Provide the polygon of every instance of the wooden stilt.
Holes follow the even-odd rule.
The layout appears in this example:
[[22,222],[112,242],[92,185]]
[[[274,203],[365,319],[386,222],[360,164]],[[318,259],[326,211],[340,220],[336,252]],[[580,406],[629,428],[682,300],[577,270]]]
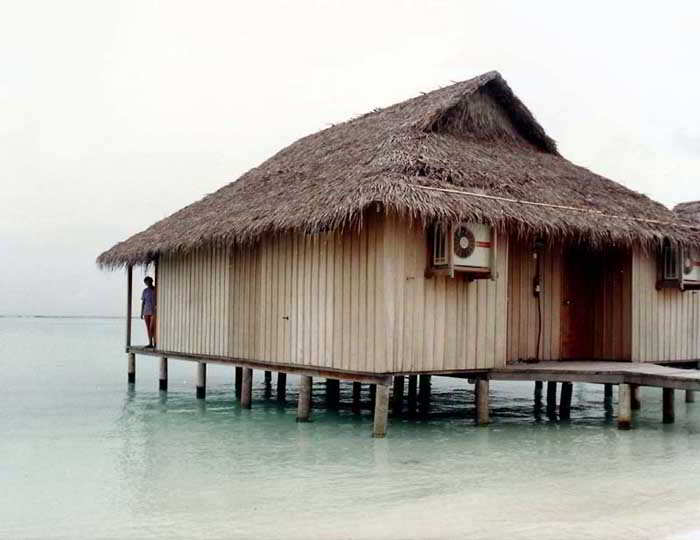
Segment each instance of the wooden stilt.
[[618,429],[627,430],[631,428],[631,401],[632,393],[630,385],[623,383],[619,385],[618,392]]
[[674,408],[675,404],[675,397],[673,388],[663,388],[663,423],[666,424],[674,423],[675,419],[675,412]]
[[312,380],[312,377],[302,375],[300,378],[300,384],[298,401],[297,422],[306,422],[310,421],[311,417]]
[[641,407],[640,389],[639,385],[633,384],[630,385],[631,391],[631,410],[639,410]]
[[286,384],[287,374],[283,372],[278,372],[277,377],[277,401],[281,403],[286,402]]
[[543,381],[535,381],[534,398],[536,401],[540,401],[542,399],[543,387]]
[[410,415],[415,415],[417,410],[417,375],[410,375],[408,378],[408,411]]
[[404,376],[399,375],[394,377],[393,386],[393,413],[397,416],[401,414],[403,406],[404,394]]
[[476,423],[479,425],[486,425],[490,423],[489,404],[489,380],[484,378],[477,379],[475,385],[476,393]]
[[271,397],[272,391],[272,372],[265,369],[264,376],[265,399],[269,399]]
[[159,382],[159,391],[167,391],[168,387],[168,361],[167,357],[160,357]]
[[243,374],[243,367],[235,367],[235,395],[237,399],[240,399],[241,395],[242,380]]
[[132,267],[130,264],[127,268],[127,280],[126,303],[126,327],[125,342],[127,350],[131,345],[132,321],[132,312],[133,278],[132,280],[133,274]]
[[326,403],[329,408],[335,408],[339,405],[340,385],[340,381],[337,379],[326,379]]
[[547,415],[551,417],[556,416],[557,383],[553,381],[549,381],[547,384]]
[[361,414],[361,396],[362,384],[359,382],[353,382],[352,392],[352,412],[355,414]]
[[374,413],[373,436],[377,438],[383,438],[386,434],[388,420],[389,398],[390,389],[388,385],[373,385],[376,389],[376,396],[374,408]]
[[430,405],[431,389],[431,375],[420,375],[419,380],[419,402],[420,410],[421,414],[427,414],[429,410]]
[[604,401],[608,402],[612,402],[613,396],[613,385],[611,384],[604,384]]
[[376,401],[376,393],[377,387],[376,389],[376,384],[371,384],[369,385],[370,401],[370,407],[373,411],[374,410]]
[[252,387],[253,369],[244,367],[242,370],[241,393],[241,408],[247,409],[251,409],[252,399]]
[[687,403],[691,403],[695,402],[695,391],[691,390],[686,390],[685,393],[685,402]]
[[196,394],[196,399],[204,399],[206,392],[206,362],[197,362],[197,371]]
[[135,384],[135,353],[128,353],[128,384]]
[[563,382],[561,388],[559,411],[559,415],[561,419],[566,420],[570,419],[570,412],[573,386],[571,382]]

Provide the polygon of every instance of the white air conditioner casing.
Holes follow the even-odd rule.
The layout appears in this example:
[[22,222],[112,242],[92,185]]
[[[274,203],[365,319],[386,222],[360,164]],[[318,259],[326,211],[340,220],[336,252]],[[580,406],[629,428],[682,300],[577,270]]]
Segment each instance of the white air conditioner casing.
[[494,276],[496,248],[496,239],[492,227],[483,224],[471,223],[462,223],[448,226],[439,225],[434,227],[433,234],[432,265],[435,270],[447,270],[451,276],[456,272],[464,272],[476,274],[482,274],[490,277]]
[[693,284],[695,285],[700,284],[700,252],[696,250],[684,250],[682,260],[683,283]]

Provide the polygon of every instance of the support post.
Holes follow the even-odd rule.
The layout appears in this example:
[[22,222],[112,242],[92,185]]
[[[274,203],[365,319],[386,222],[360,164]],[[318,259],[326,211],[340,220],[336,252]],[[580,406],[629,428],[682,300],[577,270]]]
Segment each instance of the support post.
[[549,381],[547,384],[547,415],[551,417],[556,416],[557,383],[553,381]]
[[287,374],[283,372],[278,372],[277,377],[277,401],[281,403],[286,402],[286,384]]
[[394,377],[393,386],[393,414],[397,416],[401,414],[403,405],[404,395],[404,376],[399,375]]
[[675,412],[674,407],[675,403],[674,396],[674,388],[663,388],[663,423],[666,424],[674,423],[675,419]]
[[128,353],[128,384],[135,384],[135,353]]
[[639,385],[633,384],[630,385],[631,391],[631,410],[638,410],[641,408],[641,404],[640,389]]
[[572,394],[573,384],[570,382],[563,382],[561,387],[560,402],[559,411],[559,415],[562,420],[570,420],[570,414]]
[[132,319],[132,302],[133,280],[133,270],[131,264],[127,268],[127,285],[126,308],[126,333],[125,340],[127,350],[131,345]]
[[415,415],[417,408],[417,375],[409,375],[408,380],[408,411],[410,415]]
[[476,421],[477,425],[486,425],[490,423],[489,404],[489,380],[485,378],[480,378],[476,380],[475,387],[476,393]]
[[330,379],[326,379],[326,403],[328,407],[333,408],[337,408],[339,403],[340,389],[340,381],[337,379],[332,379],[328,378]]
[[264,384],[265,399],[269,399],[271,397],[272,391],[272,372],[268,370],[264,370]]
[[245,366],[242,370],[241,395],[241,408],[247,409],[251,409],[252,395],[252,384],[253,370],[250,368],[245,368]]
[[298,401],[297,422],[309,422],[311,417],[312,382],[312,377],[303,375],[300,378],[300,384]]
[[240,399],[241,395],[242,380],[243,374],[243,367],[235,367],[235,395],[237,399]]
[[604,384],[604,401],[607,402],[612,402],[613,396],[613,385],[611,384]]
[[369,385],[370,397],[370,407],[373,411],[374,410],[376,401],[376,384],[371,384]]
[[197,371],[196,394],[196,399],[204,399],[206,392],[206,362],[197,362]]
[[419,380],[419,401],[421,414],[427,414],[429,409],[430,404],[431,390],[431,375],[420,375]]
[[542,397],[543,389],[543,381],[535,381],[534,396],[535,401],[541,401]]
[[362,384],[359,382],[353,382],[352,393],[352,412],[355,414],[361,414],[361,396]]
[[168,361],[167,357],[160,357],[159,382],[159,391],[167,391],[168,387]]
[[693,390],[686,390],[685,395],[685,402],[688,403],[694,403],[695,401],[695,391]]
[[389,398],[390,388],[388,385],[379,384],[375,385],[376,390],[376,396],[374,408],[374,413],[373,436],[376,438],[381,438],[385,437],[388,423],[388,418]]
[[618,390],[618,429],[627,430],[631,428],[631,404],[632,392],[629,384],[620,383]]

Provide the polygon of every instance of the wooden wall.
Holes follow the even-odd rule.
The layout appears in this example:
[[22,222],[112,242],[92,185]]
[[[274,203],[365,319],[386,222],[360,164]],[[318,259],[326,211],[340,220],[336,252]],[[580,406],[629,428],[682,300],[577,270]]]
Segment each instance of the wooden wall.
[[656,290],[657,269],[655,256],[639,251],[635,251],[632,264],[633,270],[632,291],[632,360],[642,362],[653,362],[683,360],[700,360],[700,292],[694,291],[682,292],[676,289],[668,289]]
[[505,237],[499,238],[497,261],[498,278],[494,280],[484,279],[470,282],[460,276],[453,278],[443,276],[426,279],[424,275],[428,263],[425,232],[419,225],[411,225],[397,218],[390,218],[385,229],[384,259],[386,281],[387,335],[393,337],[387,345],[384,370],[398,372],[482,369],[503,366],[506,362],[508,243]]
[[230,250],[202,250],[184,257],[163,257],[159,263],[158,306],[159,347],[165,350],[252,359],[272,363],[305,365],[368,372],[397,372],[488,368],[506,364],[507,241],[499,241],[499,280],[468,281],[443,277],[425,279],[427,254],[424,230],[395,218],[369,216],[360,232],[350,231],[309,236],[297,235],[278,236],[253,248]]
[[[508,272],[508,349],[507,353],[508,361],[512,362],[537,358],[537,343],[539,319],[537,299],[533,293],[533,283],[536,272],[537,261],[533,256],[532,242],[511,239]],[[553,360],[560,359],[560,316],[562,301],[562,248],[558,246],[548,246],[541,252],[540,259],[542,329],[539,360]]]
[[[580,270],[586,274],[589,292],[593,297],[592,303],[591,346],[590,355],[591,359],[629,360],[631,356],[632,325],[631,318],[632,284],[631,253],[620,250],[612,250],[602,254],[590,253],[583,257],[590,265]],[[537,261],[533,256],[532,242],[510,239],[508,294],[508,362],[537,359],[537,343],[539,319],[537,298],[533,295],[533,281],[536,274]],[[566,299],[567,250],[562,245],[551,245],[543,248],[540,255],[541,307],[542,327],[539,354],[539,360],[561,360],[566,354],[562,346],[563,303]],[[582,329],[588,326],[581,324]]]
[[223,249],[201,249],[185,256],[163,256],[159,262],[157,290],[157,304],[158,308],[157,327],[158,347],[164,350],[215,355],[225,355],[229,349],[231,341],[229,329],[231,315],[228,293],[231,286],[230,263],[231,251]]

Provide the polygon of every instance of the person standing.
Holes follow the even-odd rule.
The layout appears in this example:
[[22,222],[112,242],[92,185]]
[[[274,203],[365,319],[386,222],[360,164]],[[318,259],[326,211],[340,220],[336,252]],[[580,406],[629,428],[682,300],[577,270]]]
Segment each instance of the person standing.
[[156,344],[156,338],[155,334],[156,324],[156,291],[153,280],[149,275],[144,280],[146,287],[142,294],[141,317],[145,322],[149,341],[148,348],[155,348]]

